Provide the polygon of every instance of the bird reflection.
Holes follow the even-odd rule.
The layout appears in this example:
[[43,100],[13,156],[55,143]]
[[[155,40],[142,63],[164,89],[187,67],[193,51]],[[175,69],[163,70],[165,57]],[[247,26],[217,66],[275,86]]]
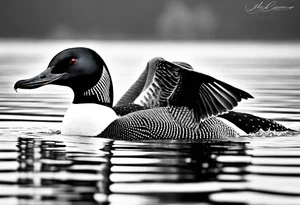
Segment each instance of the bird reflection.
[[21,190],[17,194],[18,199],[33,201],[37,203],[84,204],[113,204],[124,203],[125,199],[129,204],[133,202],[141,204],[165,204],[179,202],[208,202],[210,194],[222,191],[221,183],[237,183],[245,181],[244,176],[246,168],[250,162],[246,160],[234,160],[243,157],[250,157],[246,155],[247,142],[221,141],[151,141],[129,142],[106,140],[88,137],[67,137],[59,135],[38,137],[32,136],[18,138],[18,184]]
[[[109,192],[109,184],[110,156],[109,152],[100,150],[103,149],[108,150],[109,143],[105,144],[94,150],[89,147],[92,144],[84,144],[76,147],[76,143],[71,141],[51,140],[44,138],[19,137],[18,142],[19,155],[18,160],[19,165],[18,170],[19,176],[17,182],[21,188],[21,192],[16,195],[20,199],[34,200],[37,203],[46,203],[79,204],[96,204],[94,197],[95,193],[101,194],[105,197]],[[95,160],[98,156],[99,160]]]
[[[246,166],[250,163],[249,161],[229,162],[228,163],[219,161],[219,156],[230,156],[235,157],[246,156],[246,142],[214,141],[148,141],[144,143],[116,142],[113,145],[112,169],[110,177],[113,183],[110,187],[112,193],[109,197],[111,203],[118,203],[125,199],[135,201],[139,200],[141,204],[157,203],[156,204],[187,202],[208,202],[210,194],[220,192],[222,188],[218,183],[224,181],[231,183],[236,183],[240,181],[244,181],[243,174]],[[228,173],[229,168],[234,165],[237,170],[235,173]],[[227,176],[229,175],[234,176],[239,175],[238,181],[235,177],[222,178],[222,176]]]

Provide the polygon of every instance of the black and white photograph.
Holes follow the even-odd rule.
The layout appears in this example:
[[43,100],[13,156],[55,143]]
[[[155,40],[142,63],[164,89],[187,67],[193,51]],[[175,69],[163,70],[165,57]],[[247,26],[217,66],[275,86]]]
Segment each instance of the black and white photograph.
[[2,0],[0,4],[0,204],[9,205],[224,205],[300,205],[300,1],[294,0],[91,0]]

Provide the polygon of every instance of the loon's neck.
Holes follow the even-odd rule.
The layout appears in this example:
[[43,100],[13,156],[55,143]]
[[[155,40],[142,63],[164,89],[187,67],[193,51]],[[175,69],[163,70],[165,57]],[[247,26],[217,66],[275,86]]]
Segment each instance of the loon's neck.
[[109,73],[105,66],[104,65],[102,73],[99,79],[98,80],[92,87],[88,88],[82,88],[83,85],[78,84],[75,88],[72,88],[74,93],[74,97],[73,104],[90,103],[91,103],[112,107],[113,99],[113,88],[111,78]]
[[90,94],[86,95],[83,93],[77,94],[79,93],[74,93],[73,105],[74,104],[96,104],[109,107],[110,108],[112,108],[112,101],[109,100],[105,101],[99,100],[97,93],[95,94]]
[[111,78],[109,73],[105,66],[103,66],[103,70],[99,79],[90,87],[86,88],[84,86],[90,85],[90,82],[75,84],[71,87],[74,92],[74,97],[73,104],[70,106],[65,114],[62,125],[62,134],[69,135],[77,135],[96,136],[100,134],[109,124],[117,118],[116,114],[112,108],[113,98],[113,90]]
[[105,106],[93,103],[85,103],[75,104],[73,103],[68,109],[64,117],[62,125],[61,131],[63,135],[69,135],[92,136],[96,136],[100,134],[106,127],[118,117],[112,108]]

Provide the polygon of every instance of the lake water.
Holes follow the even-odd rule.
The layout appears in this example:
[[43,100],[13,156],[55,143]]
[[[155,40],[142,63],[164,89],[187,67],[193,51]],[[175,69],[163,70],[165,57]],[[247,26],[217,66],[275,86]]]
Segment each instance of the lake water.
[[69,41],[48,41],[0,40],[0,200],[0,204],[88,204],[257,204],[300,204],[300,134],[264,132],[253,136],[244,136],[239,138],[204,141],[151,141],[135,142],[117,141],[89,137],[65,136],[59,134],[60,122],[73,97],[71,91],[67,88],[49,85],[35,90],[19,90],[17,94],[12,87],[17,80],[31,77],[45,70],[52,57],[62,49],[78,46],[90,47],[101,55],[110,69],[113,80],[116,101],[142,72],[150,58],[160,56],[172,61],[187,61],[198,71],[208,74],[247,91],[256,98],[241,103],[235,110],[254,114],[263,117],[271,118],[293,129],[300,130],[300,42],[139,42]]

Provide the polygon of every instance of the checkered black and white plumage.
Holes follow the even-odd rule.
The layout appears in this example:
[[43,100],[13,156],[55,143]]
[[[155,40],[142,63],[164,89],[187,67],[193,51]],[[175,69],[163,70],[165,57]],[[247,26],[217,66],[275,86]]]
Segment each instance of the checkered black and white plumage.
[[131,113],[116,120],[107,127],[98,137],[109,138],[120,140],[136,140],[159,139],[208,139],[228,137],[235,137],[239,135],[233,129],[222,122],[215,117],[213,117],[199,123],[195,119],[194,112],[190,109],[186,107],[170,106],[165,107],[159,107],[151,109],[143,110]]

